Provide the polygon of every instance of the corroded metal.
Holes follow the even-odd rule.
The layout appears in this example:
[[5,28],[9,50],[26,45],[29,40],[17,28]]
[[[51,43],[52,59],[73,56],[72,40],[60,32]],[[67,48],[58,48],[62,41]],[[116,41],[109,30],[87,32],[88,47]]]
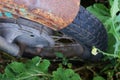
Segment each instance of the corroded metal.
[[[0,8],[1,12],[4,11],[10,12],[15,15],[13,16],[16,17],[23,17],[31,20],[45,25],[55,30],[57,30],[61,29],[65,27],[72,22],[75,17],[77,14],[79,9],[80,1],[81,0],[0,0]],[[9,13],[5,15],[10,15]]]

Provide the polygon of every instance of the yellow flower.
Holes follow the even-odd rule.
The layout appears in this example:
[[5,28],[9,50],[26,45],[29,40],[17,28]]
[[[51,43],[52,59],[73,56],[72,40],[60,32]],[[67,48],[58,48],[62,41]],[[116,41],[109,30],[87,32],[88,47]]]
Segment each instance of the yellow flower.
[[97,55],[98,53],[98,51],[96,47],[93,47],[91,52],[93,55]]

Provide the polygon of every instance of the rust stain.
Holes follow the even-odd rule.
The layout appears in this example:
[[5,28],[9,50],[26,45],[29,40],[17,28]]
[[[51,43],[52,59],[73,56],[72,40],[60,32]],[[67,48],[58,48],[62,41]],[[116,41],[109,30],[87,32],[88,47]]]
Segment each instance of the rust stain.
[[23,17],[31,20],[45,25],[55,30],[59,30],[65,27],[71,23],[76,16],[78,12],[80,3],[80,0],[0,0],[0,10],[3,11],[7,11],[13,13],[16,18],[19,17]]

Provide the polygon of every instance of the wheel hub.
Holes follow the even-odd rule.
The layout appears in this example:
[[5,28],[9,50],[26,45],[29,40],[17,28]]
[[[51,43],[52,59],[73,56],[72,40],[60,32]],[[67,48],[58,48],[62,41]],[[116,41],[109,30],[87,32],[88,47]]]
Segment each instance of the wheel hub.
[[[9,23],[0,23],[1,27],[0,25],[0,32],[1,36],[5,38],[6,41],[10,43],[14,43],[18,45],[19,47],[20,45],[20,48],[24,49],[24,50],[20,50],[22,51],[26,51],[25,50],[26,49],[30,49],[29,48],[33,50],[32,48],[36,48],[39,49],[49,47],[53,47],[55,44],[54,40],[50,37],[51,31],[52,33],[51,29],[46,28],[48,27],[44,27],[41,25],[37,26],[38,29],[33,28],[29,26],[19,24]],[[37,52],[35,51],[34,51],[35,53]],[[31,21],[30,23],[32,23]],[[30,51],[29,53],[31,53]]]

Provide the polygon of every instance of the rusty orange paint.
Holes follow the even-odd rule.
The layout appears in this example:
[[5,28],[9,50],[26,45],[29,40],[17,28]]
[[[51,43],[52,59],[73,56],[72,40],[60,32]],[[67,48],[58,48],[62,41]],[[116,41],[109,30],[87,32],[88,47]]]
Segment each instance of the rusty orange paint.
[[16,17],[23,17],[31,20],[45,25],[55,30],[59,30],[65,27],[71,23],[76,16],[79,10],[80,2],[80,0],[0,0],[0,10],[3,11],[7,11],[12,13]]

